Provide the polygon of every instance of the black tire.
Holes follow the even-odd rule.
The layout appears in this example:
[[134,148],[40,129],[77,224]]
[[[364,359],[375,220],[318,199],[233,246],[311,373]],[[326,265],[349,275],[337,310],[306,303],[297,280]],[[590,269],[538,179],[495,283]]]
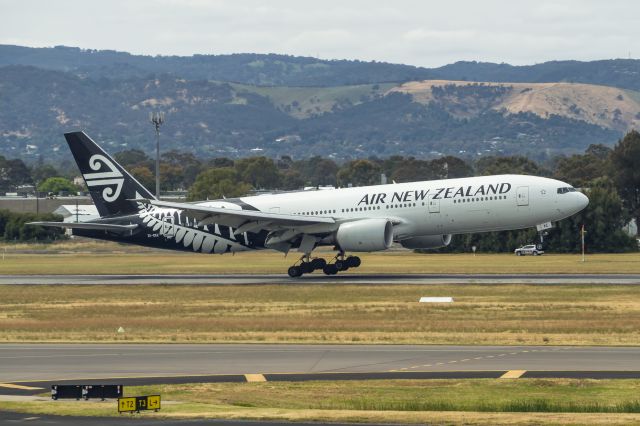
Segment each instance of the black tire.
[[348,267],[355,268],[359,267],[361,264],[361,259],[357,256],[349,256],[346,260]]
[[338,271],[345,271],[349,269],[349,266],[347,261],[345,260],[336,260],[336,261],[334,264],[336,267]]
[[314,271],[314,268],[311,262],[302,262],[299,267],[302,273],[310,273]]
[[316,258],[311,261],[311,264],[314,270],[322,270],[327,263],[325,259],[321,258]]
[[301,268],[298,266],[291,266],[288,270],[288,275],[293,278],[296,278],[302,276],[303,273],[302,272]]
[[323,268],[323,272],[327,275],[334,275],[338,273],[338,269],[336,268],[335,264],[326,264]]

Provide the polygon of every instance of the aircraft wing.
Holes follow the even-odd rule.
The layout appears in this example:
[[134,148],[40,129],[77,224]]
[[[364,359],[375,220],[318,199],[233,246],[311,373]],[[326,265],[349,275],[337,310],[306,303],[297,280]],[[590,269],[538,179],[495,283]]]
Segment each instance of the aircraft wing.
[[80,229],[101,230],[115,232],[124,232],[133,230],[137,228],[137,224],[122,225],[102,223],[82,222],[29,222],[28,225],[66,228],[75,229]]
[[199,221],[203,225],[214,223],[235,228],[235,234],[252,231],[264,230],[303,229],[320,225],[319,229],[333,230],[336,222],[333,218],[327,217],[307,216],[264,212],[253,210],[240,210],[216,207],[203,206],[198,204],[170,202],[157,200],[137,199],[135,201],[159,207],[180,210]]

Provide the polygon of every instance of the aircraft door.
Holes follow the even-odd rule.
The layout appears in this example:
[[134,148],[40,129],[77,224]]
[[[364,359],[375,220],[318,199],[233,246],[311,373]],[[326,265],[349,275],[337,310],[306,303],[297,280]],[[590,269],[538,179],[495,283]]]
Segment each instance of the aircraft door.
[[517,188],[516,196],[517,198],[517,205],[520,206],[528,206],[529,204],[529,187],[525,186],[522,186]]
[[167,237],[171,237],[175,236],[176,232],[176,229],[174,223],[174,214],[167,216],[163,217],[162,234]]
[[440,199],[435,199],[431,197],[430,196],[428,203],[429,214],[430,213],[440,213]]

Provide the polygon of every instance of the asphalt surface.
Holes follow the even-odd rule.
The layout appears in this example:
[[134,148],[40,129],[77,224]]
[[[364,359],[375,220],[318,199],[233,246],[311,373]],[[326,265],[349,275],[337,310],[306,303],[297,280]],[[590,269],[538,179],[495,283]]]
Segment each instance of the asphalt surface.
[[[125,415],[118,417],[81,417],[38,415],[20,413],[4,412],[0,412],[0,424],[53,425],[57,425],[118,426],[154,426],[160,424],[164,426],[198,426],[203,425],[220,426],[316,426],[323,423],[305,423],[260,421],[191,419],[178,419],[174,420],[164,419],[145,419],[143,415],[132,418]],[[353,426],[353,423],[349,424],[331,423],[332,426]],[[378,426],[378,425],[358,423],[358,425],[367,426]]]
[[407,284],[510,284],[565,285],[584,284],[615,285],[640,285],[640,274],[472,274],[398,274],[374,275],[351,273],[328,276],[321,273],[314,273],[295,279],[282,274],[248,275],[0,275],[0,285],[60,285],[64,284],[79,285],[149,285],[153,284],[172,285],[237,285],[282,284],[308,285],[329,283],[336,284],[388,285]]
[[0,349],[0,394],[13,392],[7,383],[18,383],[22,386],[48,389],[52,383],[102,384],[115,383],[131,385],[142,384],[230,381],[243,382],[259,376],[266,381],[297,380],[338,380],[404,378],[445,378],[500,377],[508,371],[522,371],[522,377],[557,377],[640,378],[640,347],[498,346],[375,345],[296,345],[234,344],[224,345],[150,344],[146,345],[134,344],[1,344]]

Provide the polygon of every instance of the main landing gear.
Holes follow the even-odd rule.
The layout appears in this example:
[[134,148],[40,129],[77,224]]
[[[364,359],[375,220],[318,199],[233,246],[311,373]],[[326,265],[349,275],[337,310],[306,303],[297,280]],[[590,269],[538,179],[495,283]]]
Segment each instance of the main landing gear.
[[361,259],[357,256],[351,256],[345,257],[344,252],[339,252],[328,264],[324,258],[315,258],[311,259],[309,255],[304,255],[292,266],[288,270],[288,275],[293,278],[299,277],[306,273],[311,273],[317,270],[321,270],[327,275],[334,275],[341,271],[345,271],[351,268],[358,268],[361,264]]

